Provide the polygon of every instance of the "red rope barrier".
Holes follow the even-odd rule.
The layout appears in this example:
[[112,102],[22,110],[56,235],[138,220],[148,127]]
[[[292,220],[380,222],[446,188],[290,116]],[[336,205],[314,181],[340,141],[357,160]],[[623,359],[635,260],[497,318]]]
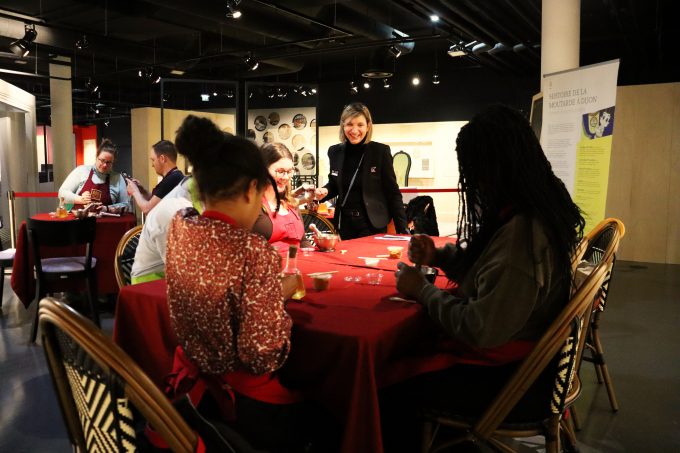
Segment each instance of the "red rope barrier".
[[432,189],[424,188],[404,188],[399,190],[403,193],[430,193],[453,192],[459,192],[460,190],[456,188],[430,188]]
[[58,192],[14,192],[14,197],[17,198],[54,198],[58,196]]

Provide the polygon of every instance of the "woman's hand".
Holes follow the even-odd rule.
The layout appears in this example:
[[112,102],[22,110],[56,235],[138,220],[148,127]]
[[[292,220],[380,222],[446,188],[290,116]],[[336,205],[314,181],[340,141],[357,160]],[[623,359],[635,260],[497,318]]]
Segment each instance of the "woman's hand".
[[407,297],[416,299],[425,284],[427,284],[427,281],[421,271],[415,267],[410,266],[400,261],[397,265],[398,269],[395,273],[397,281],[396,285],[399,292],[407,296]]
[[320,200],[327,196],[328,194],[328,190],[325,188],[316,188],[315,190],[314,197],[316,200]]
[[408,254],[409,259],[414,263],[424,265],[431,265],[434,259],[436,249],[433,241],[429,236],[421,234],[417,234],[412,236],[409,243]]
[[77,204],[79,204],[86,205],[91,203],[91,195],[89,191],[86,191],[81,194],[77,199]]

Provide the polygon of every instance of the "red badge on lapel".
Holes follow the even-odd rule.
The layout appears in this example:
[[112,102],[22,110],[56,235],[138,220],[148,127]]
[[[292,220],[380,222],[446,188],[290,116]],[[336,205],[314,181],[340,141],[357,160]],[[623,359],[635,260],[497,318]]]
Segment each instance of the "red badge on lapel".
[[377,167],[371,167],[370,170],[371,173],[376,173],[377,171]]

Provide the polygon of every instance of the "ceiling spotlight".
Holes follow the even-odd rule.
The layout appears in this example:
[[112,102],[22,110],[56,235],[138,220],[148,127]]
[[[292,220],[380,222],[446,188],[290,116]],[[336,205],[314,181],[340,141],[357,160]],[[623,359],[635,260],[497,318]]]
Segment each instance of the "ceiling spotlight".
[[388,51],[390,55],[392,55],[395,59],[400,57],[402,53],[401,49],[396,45],[393,44],[388,47]]
[[439,16],[435,14],[433,14],[429,16],[431,22],[435,23],[439,21]]
[[227,91],[226,96],[226,97],[230,99],[234,98],[234,92],[232,91]]
[[97,83],[93,81],[94,80],[90,77],[87,81],[85,85],[88,90],[91,94],[95,94],[99,89],[99,87]]
[[366,79],[363,83],[363,88],[367,90],[370,89],[371,86],[369,81],[367,80]]
[[215,97],[219,96],[218,95],[218,94],[215,90],[213,93],[214,98]]
[[210,95],[206,93],[202,93],[204,94],[200,94],[201,101],[205,102],[209,102],[210,98]]
[[419,75],[415,75],[412,79],[412,81],[411,81],[414,86],[418,86],[420,84],[420,80]]
[[238,19],[242,17],[242,13],[237,7],[240,2],[240,0],[227,0],[226,2],[227,10],[226,17],[229,18]]
[[156,74],[153,67],[149,66],[138,70],[138,76],[146,80],[152,84],[156,84],[160,82],[161,78],[160,74]]
[[84,33],[82,36],[77,39],[75,43],[75,47],[79,50],[87,49],[88,48],[90,44],[86,35]]
[[103,124],[104,124],[105,127],[108,127],[110,124],[110,120],[108,119],[106,119]]
[[433,76],[432,77],[432,82],[434,85],[438,85],[440,83],[439,76],[438,72],[434,72]]
[[313,88],[309,91],[311,91],[311,94],[315,94],[317,93],[317,89],[315,88]]
[[457,43],[459,44],[454,44],[450,46],[447,52],[450,57],[457,57],[464,56],[467,54],[466,49],[463,44],[464,43]]
[[30,52],[30,43],[34,41],[37,36],[37,32],[34,25],[25,25],[25,33],[23,37],[9,44],[9,50],[18,56],[22,57],[26,57]]
[[170,93],[166,92],[163,92],[162,97],[162,101],[164,102],[168,102],[170,99],[171,98]]
[[259,64],[259,62],[253,58],[251,54],[249,54],[243,60],[245,64],[249,71],[254,71],[258,68]]
[[357,87],[355,82],[353,81],[351,81],[350,84],[350,93],[353,94],[357,94],[358,92],[358,87]]
[[389,79],[385,78],[387,79],[383,79],[383,88],[386,89],[390,89],[391,87],[391,83],[390,85]]

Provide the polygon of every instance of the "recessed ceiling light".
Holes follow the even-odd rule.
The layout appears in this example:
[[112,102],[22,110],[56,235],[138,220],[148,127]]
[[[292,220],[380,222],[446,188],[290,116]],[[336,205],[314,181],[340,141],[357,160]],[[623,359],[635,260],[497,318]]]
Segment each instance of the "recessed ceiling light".
[[186,71],[178,69],[174,69],[170,71],[170,74],[177,75],[184,75]]
[[435,23],[439,21],[439,19],[440,19],[438,15],[432,14],[434,15],[430,15],[430,18],[431,22],[435,22]]

